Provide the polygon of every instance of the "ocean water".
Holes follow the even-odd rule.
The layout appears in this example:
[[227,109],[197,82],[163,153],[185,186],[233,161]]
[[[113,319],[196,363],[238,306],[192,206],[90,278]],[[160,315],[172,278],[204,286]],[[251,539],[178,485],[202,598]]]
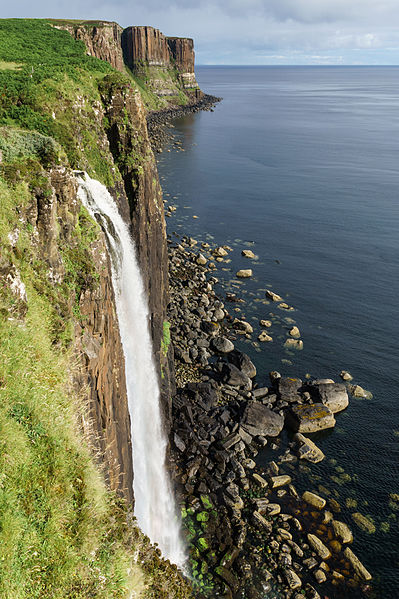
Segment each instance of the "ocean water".
[[[336,429],[318,435],[317,442],[326,455],[324,462],[295,474],[298,490],[315,489],[321,484],[343,506],[338,518],[348,523],[356,536],[352,548],[374,576],[372,595],[363,591],[325,589],[328,597],[399,597],[399,504],[390,498],[390,493],[399,493],[399,326],[398,309],[399,287],[399,67],[198,67],[197,75],[201,88],[224,99],[211,113],[203,112],[176,120],[172,130],[181,147],[173,144],[157,158],[166,200],[177,207],[175,215],[168,220],[168,231],[189,234],[199,240],[231,245],[230,262],[218,265],[219,292],[233,291],[245,299],[241,314],[254,324],[256,342],[260,318],[272,319],[272,344],[241,343],[241,348],[252,356],[258,368],[258,384],[268,384],[268,372],[275,369],[287,376],[331,377],[339,382],[339,371],[348,369],[357,383],[374,394],[371,400],[351,398],[349,409],[338,415]],[[305,348],[301,351],[287,351],[283,345],[292,324],[286,318],[292,318],[300,329]],[[280,294],[296,311],[286,312],[265,300],[265,290],[269,288]],[[352,519],[353,511],[371,517],[377,531],[371,535],[359,529]],[[234,275],[239,268],[253,268],[254,276],[242,283]],[[259,258],[254,261],[241,257],[241,249],[251,249]],[[225,304],[233,311],[235,304]]]

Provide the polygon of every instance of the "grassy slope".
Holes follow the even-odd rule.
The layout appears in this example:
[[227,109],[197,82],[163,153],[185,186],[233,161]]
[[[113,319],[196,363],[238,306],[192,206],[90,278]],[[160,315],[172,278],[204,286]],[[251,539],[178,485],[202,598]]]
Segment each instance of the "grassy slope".
[[[67,276],[61,285],[50,284],[47,275],[48,267],[36,243],[36,232],[26,216],[34,195],[50,193],[46,169],[57,163],[85,169],[107,184],[120,175],[113,170],[109,154],[99,141],[103,132],[96,116],[96,104],[99,100],[98,83],[113,70],[108,64],[86,56],[84,45],[74,41],[67,32],[59,31],[40,20],[2,20],[0,26],[0,432],[0,596],[5,599],[69,599],[147,597],[189,597],[189,590],[168,564],[159,559],[157,553],[132,523],[125,506],[106,489],[101,474],[94,465],[88,444],[78,424],[81,403],[70,385],[71,354],[69,348],[75,319],[79,316],[68,303],[90,279],[95,282],[89,247],[99,230],[82,209],[74,235],[74,247],[61,249]],[[18,295],[14,283],[20,279],[26,285],[27,301]],[[18,69],[3,68],[9,62],[23,66]],[[18,242],[9,234],[17,229]]]

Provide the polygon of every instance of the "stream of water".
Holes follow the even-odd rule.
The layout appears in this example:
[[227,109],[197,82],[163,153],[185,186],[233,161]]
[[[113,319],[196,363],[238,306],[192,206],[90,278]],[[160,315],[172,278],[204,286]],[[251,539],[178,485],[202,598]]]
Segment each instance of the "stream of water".
[[148,323],[149,315],[146,296],[133,242],[127,226],[120,215],[113,199],[104,185],[84,174],[78,174],[79,197],[91,216],[99,222],[106,236],[112,269],[112,276],[118,320],[124,354],[132,440],[134,479],[135,514],[139,526],[152,542],[158,544],[164,557],[183,568],[186,559],[184,546],[182,542],[173,493],[165,465],[167,440],[162,428],[159,385],[153,357],[152,346]]

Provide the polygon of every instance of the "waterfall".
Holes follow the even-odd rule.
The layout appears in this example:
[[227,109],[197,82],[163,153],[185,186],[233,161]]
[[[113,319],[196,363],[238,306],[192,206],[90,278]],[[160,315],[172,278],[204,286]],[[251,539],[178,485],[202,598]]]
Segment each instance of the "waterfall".
[[163,556],[182,568],[185,561],[185,551],[180,536],[180,527],[176,512],[174,497],[165,464],[167,442],[162,427],[159,384],[152,354],[152,346],[149,328],[149,315],[144,287],[133,242],[127,226],[120,215],[117,206],[105,186],[83,173],[76,173],[79,185],[78,196],[91,215],[99,221],[106,235],[112,268],[112,277],[120,332],[125,359],[127,390],[131,425],[134,477],[135,514],[139,526],[152,542],[158,544]]

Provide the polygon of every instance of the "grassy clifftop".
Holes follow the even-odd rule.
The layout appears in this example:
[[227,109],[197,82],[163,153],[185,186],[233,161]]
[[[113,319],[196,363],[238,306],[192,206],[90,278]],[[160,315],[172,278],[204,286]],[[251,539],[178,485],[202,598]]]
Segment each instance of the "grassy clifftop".
[[[5,599],[114,599],[190,597],[190,589],[173,567],[162,559],[137,528],[127,506],[105,487],[103,474],[93,459],[91,443],[82,424],[87,418],[80,395],[86,393],[72,384],[75,358],[73,346],[74,329],[81,318],[78,299],[82,292],[97,285],[99,270],[93,259],[92,246],[100,242],[100,229],[78,205],[73,191],[59,199],[53,176],[70,178],[70,167],[88,170],[91,175],[109,185],[121,183],[122,177],[109,149],[106,119],[99,89],[116,79],[132,83],[106,63],[86,55],[84,44],[77,42],[65,31],[57,30],[44,20],[1,20],[0,25],[0,411],[0,596]],[[56,219],[52,211],[57,203],[61,209]],[[136,156],[137,163],[147,157]]]

